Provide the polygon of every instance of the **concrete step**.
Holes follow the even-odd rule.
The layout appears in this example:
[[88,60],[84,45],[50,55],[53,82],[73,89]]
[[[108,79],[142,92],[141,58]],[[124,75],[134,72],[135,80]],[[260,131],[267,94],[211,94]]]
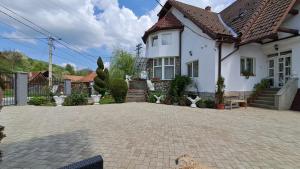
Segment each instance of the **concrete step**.
[[255,99],[258,100],[264,100],[269,101],[273,101],[276,99],[273,97],[269,97],[259,96]]
[[260,94],[269,94],[276,95],[278,91],[264,91]]
[[274,106],[263,104],[252,103],[248,106],[260,108],[270,109],[274,109],[273,110],[277,108]]
[[263,97],[274,98],[276,96],[273,94],[266,93],[262,93],[257,96],[259,97]]
[[256,104],[260,104],[274,106],[275,104],[273,99],[273,101],[265,100],[256,100],[252,103]]

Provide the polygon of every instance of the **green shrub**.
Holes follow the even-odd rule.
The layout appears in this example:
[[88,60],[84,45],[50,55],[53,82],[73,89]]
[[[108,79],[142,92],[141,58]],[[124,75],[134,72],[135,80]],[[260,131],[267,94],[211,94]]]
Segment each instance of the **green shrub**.
[[225,83],[224,85],[225,79],[223,77],[219,77],[217,83],[216,97],[218,105],[219,104],[224,104],[224,99],[225,87]]
[[[156,99],[154,95],[157,95],[155,96],[159,97],[163,95],[165,96],[165,94],[163,92],[159,91],[151,91],[153,92],[149,92],[147,100],[149,103],[156,103],[157,100]],[[164,102],[165,99],[163,98],[162,97],[161,102]]]
[[46,97],[42,96],[38,97],[33,97],[29,100],[28,104],[31,105],[39,106],[48,104],[49,102],[49,101]]
[[110,86],[111,94],[114,99],[116,103],[124,103],[125,101],[128,89],[127,82],[126,84],[125,80],[121,79],[112,79],[110,83]]
[[104,96],[102,99],[101,97],[100,104],[111,104],[115,103],[115,102],[114,98],[110,95],[108,95]]
[[186,76],[176,76],[174,80],[172,80],[171,85],[169,91],[169,98],[172,98],[172,103],[182,101],[182,98],[184,94],[186,86],[187,87],[192,82],[191,78],[190,78]]
[[98,68],[97,68],[96,72],[97,76],[94,79],[94,84],[95,82],[94,86],[93,86],[96,91],[103,96],[104,96],[107,90],[107,83],[109,76],[108,70],[105,67],[104,69],[104,65],[101,57],[99,57],[97,61]]
[[263,79],[262,81],[254,86],[253,96],[256,95],[264,90],[268,88],[270,88],[270,83],[271,85],[270,80],[271,79]]
[[88,104],[88,100],[86,95],[84,94],[72,93],[74,94],[69,95],[71,96],[66,97],[64,102],[63,105],[66,106],[71,106],[86,105]]
[[215,101],[211,100],[207,99],[209,100],[200,100],[200,101],[196,103],[197,107],[202,108],[208,108],[212,109],[215,108]]

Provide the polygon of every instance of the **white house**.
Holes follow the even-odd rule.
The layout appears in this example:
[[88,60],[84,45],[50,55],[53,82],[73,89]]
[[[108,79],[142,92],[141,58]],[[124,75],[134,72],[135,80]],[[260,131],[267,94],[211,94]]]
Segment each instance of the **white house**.
[[253,90],[254,85],[266,78],[270,79],[273,88],[278,89],[274,95],[275,99],[272,103],[279,109],[284,109],[280,105],[291,106],[300,83],[297,79],[300,74],[300,39],[299,35],[300,23],[300,18],[299,14],[300,4],[299,0],[270,0],[266,1],[258,0],[238,0],[219,13],[212,12],[210,7],[203,9],[173,0],[168,0],[158,15],[159,21],[144,33],[143,39],[146,45],[147,70],[151,79],[158,83],[166,82],[172,79],[177,75],[187,75],[193,79],[194,83],[188,90],[203,96],[214,97],[217,78],[222,75],[225,79],[226,92],[232,92],[246,95],[248,96]]

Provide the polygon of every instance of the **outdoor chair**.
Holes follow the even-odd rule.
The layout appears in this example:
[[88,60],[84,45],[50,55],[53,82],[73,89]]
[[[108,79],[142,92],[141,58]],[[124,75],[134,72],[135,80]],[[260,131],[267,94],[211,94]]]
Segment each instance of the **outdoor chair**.
[[225,96],[225,104],[229,106],[230,110],[231,109],[234,107],[238,107],[236,108],[240,107],[239,104],[241,103],[245,104],[245,108],[247,108],[247,99],[246,101],[245,97],[241,97],[239,94],[233,93],[226,93]]
[[103,158],[100,156],[96,156],[91,158],[72,164],[58,169],[103,169]]

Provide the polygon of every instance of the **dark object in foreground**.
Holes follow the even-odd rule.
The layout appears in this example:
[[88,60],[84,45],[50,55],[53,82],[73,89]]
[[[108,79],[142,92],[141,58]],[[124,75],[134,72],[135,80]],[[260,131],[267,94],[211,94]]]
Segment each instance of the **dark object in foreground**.
[[7,136],[2,132],[4,131],[4,127],[0,125],[0,142],[1,144],[1,140],[5,137]]
[[90,158],[73,164],[60,168],[61,169],[103,169],[103,160],[101,156],[97,156]]

